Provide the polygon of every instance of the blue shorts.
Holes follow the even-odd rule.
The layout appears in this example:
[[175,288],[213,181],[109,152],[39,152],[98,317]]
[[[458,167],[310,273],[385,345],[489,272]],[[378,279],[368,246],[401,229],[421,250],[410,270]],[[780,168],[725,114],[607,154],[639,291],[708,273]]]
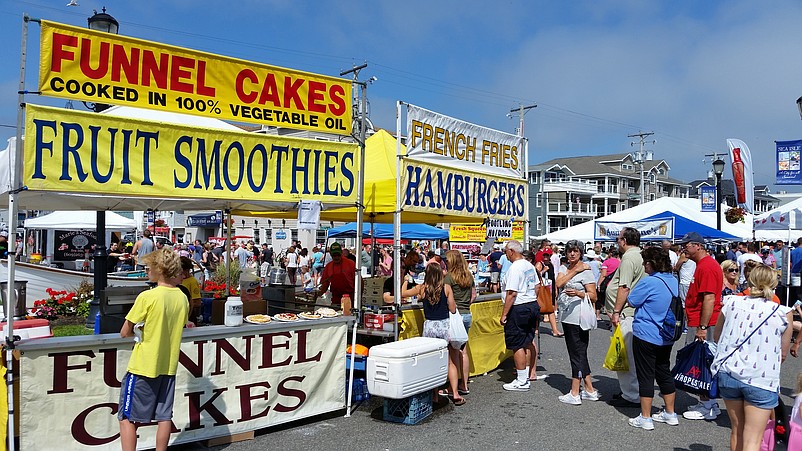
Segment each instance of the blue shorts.
[[118,420],[126,419],[134,423],[148,423],[156,421],[168,421],[172,419],[175,387],[175,376],[161,375],[153,378],[132,374],[128,371],[122,381],[119,403]]
[[769,410],[775,408],[778,404],[778,393],[748,385],[734,378],[724,371],[717,373],[720,396],[725,400],[741,400],[746,402],[759,408]]
[[466,314],[461,314],[463,324],[467,332],[470,328],[472,324],[472,315],[473,314],[470,313]]

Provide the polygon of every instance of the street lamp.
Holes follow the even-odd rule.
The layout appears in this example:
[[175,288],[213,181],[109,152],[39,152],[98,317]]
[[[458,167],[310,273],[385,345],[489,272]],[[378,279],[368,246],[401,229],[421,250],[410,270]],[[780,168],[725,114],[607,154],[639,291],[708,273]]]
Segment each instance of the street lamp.
[[716,177],[716,202],[717,224],[717,230],[721,231],[721,203],[722,199],[721,186],[721,178],[725,167],[725,163],[722,159],[718,158],[712,163],[714,173]]
[[[96,211],[96,245],[93,253],[94,267],[93,281],[94,285],[94,296],[90,304],[90,313],[87,317],[85,325],[90,328],[94,326],[96,316],[99,312],[100,302],[100,297],[107,286],[107,280],[108,254],[105,237],[106,231],[106,211]],[[119,24],[117,20],[106,12],[105,6],[100,14],[94,9],[94,15],[87,19],[89,29],[108,33],[117,34],[119,29]],[[98,113],[107,109],[111,106],[109,104],[83,102],[86,107]]]
[[796,101],[797,107],[800,114],[801,119],[802,117],[802,97],[799,97]]

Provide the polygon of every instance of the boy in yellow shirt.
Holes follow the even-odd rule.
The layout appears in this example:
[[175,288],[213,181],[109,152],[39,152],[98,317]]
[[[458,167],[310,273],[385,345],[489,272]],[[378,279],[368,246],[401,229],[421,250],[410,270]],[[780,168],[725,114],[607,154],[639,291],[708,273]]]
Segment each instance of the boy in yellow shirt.
[[180,257],[182,272],[182,279],[179,283],[188,289],[189,293],[190,309],[189,320],[193,322],[196,325],[200,323],[202,317],[201,312],[202,303],[201,296],[201,289],[199,283],[193,274],[193,261],[187,257]]
[[139,424],[157,422],[156,450],[166,450],[170,435],[176,373],[183,328],[188,318],[189,305],[186,295],[174,285],[181,272],[181,264],[177,254],[167,249],[153,251],[142,258],[150,281],[158,283],[155,288],[142,292],[137,298],[120,332],[122,338],[135,336],[134,329],[141,327],[141,336],[135,345],[122,383],[118,417],[120,423],[122,450],[135,450],[137,439],[136,429]]

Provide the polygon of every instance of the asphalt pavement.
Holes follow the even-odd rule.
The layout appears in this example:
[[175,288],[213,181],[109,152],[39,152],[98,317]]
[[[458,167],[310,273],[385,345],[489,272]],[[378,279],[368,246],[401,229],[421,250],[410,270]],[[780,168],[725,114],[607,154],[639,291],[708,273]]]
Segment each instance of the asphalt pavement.
[[[570,367],[564,340],[550,335],[550,328],[546,325],[541,327],[541,359],[538,366],[538,374],[549,374],[545,380],[533,382],[529,392],[506,392],[501,385],[512,380],[514,373],[511,360],[504,362],[500,368],[485,375],[472,378],[466,404],[461,406],[445,403],[435,405],[433,414],[417,425],[405,425],[382,421],[383,399],[375,397],[354,406],[351,416],[346,419],[344,411],[308,419],[278,427],[257,431],[255,439],[208,449],[238,451],[271,449],[294,450],[322,449],[327,450],[462,450],[508,449],[571,450],[633,450],[708,451],[729,449],[730,422],[724,405],[720,400],[722,414],[714,421],[680,419],[678,426],[656,423],[653,432],[630,427],[626,420],[639,414],[638,407],[612,407],[605,402],[619,391],[615,373],[601,367],[612,332],[603,328],[591,331],[589,356],[595,387],[602,393],[602,400],[597,402],[585,401],[579,406],[563,404],[556,398],[570,389]],[[802,369],[802,361],[789,356],[782,369],[782,398],[790,412],[796,376]],[[698,400],[695,396],[677,391],[676,412],[681,413]],[[205,449],[200,443],[177,446],[173,449]],[[662,400],[656,395],[653,412],[662,407]],[[679,350],[681,341],[674,346],[674,351]]]

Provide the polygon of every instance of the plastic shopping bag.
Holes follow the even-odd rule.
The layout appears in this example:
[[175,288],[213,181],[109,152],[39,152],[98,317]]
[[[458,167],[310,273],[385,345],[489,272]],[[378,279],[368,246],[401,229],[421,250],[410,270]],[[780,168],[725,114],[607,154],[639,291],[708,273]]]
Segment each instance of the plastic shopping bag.
[[454,313],[449,313],[449,341],[452,347],[457,349],[461,349],[468,339],[468,335],[463,323],[462,316],[458,310]]
[[700,395],[715,397],[711,395],[711,387],[713,384],[713,376],[710,367],[713,361],[714,355],[707,342],[696,340],[677,352],[676,364],[672,370],[672,375],[675,381],[675,385],[677,389]]
[[585,331],[592,330],[597,328],[597,321],[594,307],[590,300],[587,296],[581,301],[580,308],[580,325],[581,329]]
[[619,325],[615,329],[613,334],[610,339],[610,344],[603,365],[603,367],[615,372],[625,372],[629,371],[629,365],[625,347],[624,338]]

